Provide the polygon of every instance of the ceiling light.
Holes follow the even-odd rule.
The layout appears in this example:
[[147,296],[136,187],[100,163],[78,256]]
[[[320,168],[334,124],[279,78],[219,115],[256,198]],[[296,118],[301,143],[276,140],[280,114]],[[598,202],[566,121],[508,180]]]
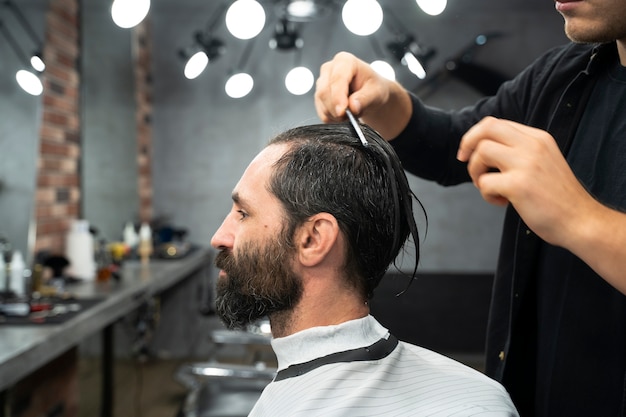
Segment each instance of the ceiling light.
[[113,20],[116,25],[122,28],[131,28],[141,23],[148,13],[150,8],[150,0],[114,0],[111,9],[111,15]]
[[316,3],[312,0],[294,0],[290,1],[286,8],[287,13],[291,16],[296,18],[303,19],[309,19],[316,15],[317,11]]
[[232,98],[240,98],[244,97],[250,93],[253,87],[254,83],[253,77],[246,73],[242,73],[233,74],[227,81],[225,85],[225,90],[228,96]]
[[256,37],[261,31],[265,24],[265,12],[261,4],[254,0],[237,0],[228,8],[225,19],[226,25],[230,33],[237,38],[246,40]]
[[[16,72],[16,81],[23,90],[32,95],[37,96],[43,92],[43,84],[37,75],[28,70],[21,69]],[[12,35],[2,21],[0,21],[0,31],[7,41],[9,45],[24,66],[28,66],[29,62]]]
[[276,25],[274,36],[270,39],[269,44],[270,48],[273,49],[288,50],[301,48],[303,45],[303,41],[300,37],[294,23],[282,18]]
[[383,12],[379,3],[375,0],[348,0],[344,5],[342,11],[342,17],[345,27],[353,33],[360,36],[367,36],[376,32],[381,25],[383,20]]
[[395,72],[392,66],[388,62],[381,60],[376,60],[369,65],[374,69],[375,73],[376,72],[380,75],[390,80],[395,81]]
[[393,54],[396,59],[409,69],[409,71],[422,80],[426,77],[426,63],[435,55],[436,51],[432,48],[427,48],[419,45],[412,35],[405,35],[398,40],[387,45],[389,51]]
[[204,70],[209,63],[209,59],[207,55],[204,51],[198,51],[190,57],[185,65],[184,74],[187,79],[194,79],[198,77]]
[[185,77],[189,79],[195,79],[202,73],[210,62],[220,57],[224,52],[224,44],[219,38],[213,38],[209,35],[199,31],[194,35],[195,44],[187,49],[183,49],[179,51],[180,56],[186,61],[184,72]]
[[433,16],[436,16],[442,13],[445,9],[447,5],[447,0],[416,0],[416,2],[421,9],[426,13]]
[[[45,64],[40,53],[42,42],[35,31],[16,4],[10,0],[5,0],[0,5],[3,6],[8,7],[12,12],[24,31],[26,32],[35,46],[36,52],[30,57],[30,64],[33,69],[40,73],[45,70]],[[20,49],[13,38],[9,41],[14,43],[13,47],[19,49]],[[2,30],[7,31],[8,35],[4,35],[11,38],[12,37],[6,28]],[[19,54],[22,55],[21,50]],[[24,60],[23,56],[21,59]]]
[[43,90],[43,85],[40,79],[36,75],[29,71],[23,70],[19,70],[16,74],[16,80],[20,87],[29,94],[34,96],[38,96],[42,94]]
[[285,16],[288,20],[296,22],[308,22],[320,17],[333,8],[332,0],[283,0],[276,2],[276,16]]
[[31,57],[30,62],[31,66],[37,71],[42,73],[45,69],[45,64],[40,55],[40,54],[36,53]]
[[297,95],[301,95],[305,94],[309,92],[313,86],[314,82],[314,76],[312,72],[306,67],[300,66],[301,67],[296,67],[290,70],[285,79],[285,85],[288,91],[292,94]]
[[426,76],[426,71],[424,67],[418,58],[411,52],[407,51],[404,55],[402,59],[402,64],[407,66],[410,72],[411,72],[415,75],[420,79],[424,79]]

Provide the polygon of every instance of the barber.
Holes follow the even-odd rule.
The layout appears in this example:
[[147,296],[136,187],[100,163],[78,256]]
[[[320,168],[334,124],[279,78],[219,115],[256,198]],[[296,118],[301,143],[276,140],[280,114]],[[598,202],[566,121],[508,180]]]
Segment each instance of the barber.
[[344,120],[347,107],[392,143],[406,170],[416,175],[447,186],[472,181],[486,201],[507,207],[491,305],[486,352],[486,373],[504,384],[522,416],[626,416],[626,195],[626,11],[626,2],[619,0],[581,0],[555,3],[564,20],[566,33],[572,42],[547,52],[512,80],[504,84],[496,94],[460,111],[445,111],[427,106],[397,83],[379,76],[368,64],[343,51],[322,66],[315,95],[316,112],[325,123]]

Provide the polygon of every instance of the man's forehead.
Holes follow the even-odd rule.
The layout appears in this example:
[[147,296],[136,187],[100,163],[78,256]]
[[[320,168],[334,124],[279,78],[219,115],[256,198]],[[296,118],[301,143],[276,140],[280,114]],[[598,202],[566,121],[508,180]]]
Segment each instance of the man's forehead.
[[244,172],[241,178],[233,191],[232,196],[234,202],[244,202],[252,195],[267,190],[266,186],[274,165],[287,149],[286,144],[274,144],[266,147],[252,160]]

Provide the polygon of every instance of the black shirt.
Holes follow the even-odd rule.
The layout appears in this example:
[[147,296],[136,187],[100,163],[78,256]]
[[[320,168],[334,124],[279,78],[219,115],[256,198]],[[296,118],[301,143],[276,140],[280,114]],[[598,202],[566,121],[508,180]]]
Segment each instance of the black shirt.
[[[623,416],[625,392],[624,384],[626,348],[625,297],[611,287],[580,260],[567,251],[547,245],[526,226],[513,207],[509,206],[506,212],[490,311],[486,349],[487,374],[504,384],[523,417],[539,414],[562,416]],[[403,133],[391,142],[409,173],[446,185],[470,181],[465,165],[456,160],[457,145],[467,129],[487,115],[508,119],[548,131],[556,140],[575,172],[598,198],[611,198],[602,202],[611,205],[626,198],[622,172],[624,141],[610,149],[623,135],[623,69],[616,65],[617,51],[615,43],[600,45],[569,44],[549,51],[515,78],[503,85],[495,96],[481,100],[474,106],[458,111],[444,111],[427,107],[414,96],[412,118]],[[606,124],[606,130],[599,130],[599,124]]]

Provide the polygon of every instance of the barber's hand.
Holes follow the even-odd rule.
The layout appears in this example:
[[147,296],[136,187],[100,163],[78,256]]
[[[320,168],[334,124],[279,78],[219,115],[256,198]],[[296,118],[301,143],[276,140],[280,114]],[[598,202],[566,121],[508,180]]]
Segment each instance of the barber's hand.
[[500,205],[510,202],[515,208],[528,226],[546,241],[567,247],[572,235],[572,229],[577,224],[583,224],[581,216],[588,216],[598,204],[587,192],[572,172],[552,136],[545,131],[510,121],[487,117],[470,129],[463,137],[458,152],[458,160],[468,161],[468,171],[474,183],[486,201]]
[[369,64],[346,52],[340,52],[330,61],[321,66],[320,75],[316,83],[315,102],[316,111],[321,120],[326,123],[337,122],[345,119],[345,109],[348,108],[363,121],[375,129],[386,139],[392,139],[402,131],[408,122],[411,115],[412,105],[408,93],[397,83],[387,79],[375,72]]

